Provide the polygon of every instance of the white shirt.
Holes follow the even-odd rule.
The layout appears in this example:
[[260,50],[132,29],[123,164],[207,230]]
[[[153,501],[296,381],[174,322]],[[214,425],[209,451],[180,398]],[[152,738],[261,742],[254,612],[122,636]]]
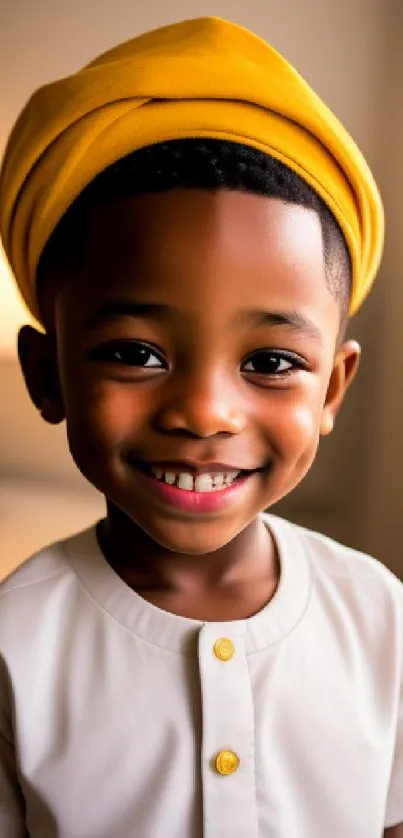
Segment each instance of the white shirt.
[[[279,548],[281,578],[277,594],[261,612],[247,620],[205,624],[162,611],[137,595],[113,572],[98,547],[94,528],[40,552],[15,572],[0,588],[0,838],[48,838],[381,838],[384,827],[403,821],[403,721],[402,714],[403,586],[390,572],[372,559],[272,516],[265,516]],[[220,637],[233,641],[234,656],[221,660],[232,644],[215,644]]]

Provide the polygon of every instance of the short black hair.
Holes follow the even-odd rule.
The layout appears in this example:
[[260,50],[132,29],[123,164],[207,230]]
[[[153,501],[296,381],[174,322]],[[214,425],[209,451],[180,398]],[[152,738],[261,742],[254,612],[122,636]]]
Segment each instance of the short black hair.
[[340,304],[342,329],[347,318],[351,288],[351,261],[345,238],[337,221],[323,200],[301,177],[282,162],[258,150],[243,144],[213,139],[196,139],[188,138],[154,144],[135,151],[116,162],[100,173],[79,195],[61,219],[48,241],[40,258],[37,275],[39,283],[51,267],[54,272],[58,267],[77,268],[82,264],[84,249],[84,232],[92,207],[104,201],[135,195],[167,191],[174,188],[203,189],[227,189],[255,194],[290,202],[317,211],[320,220],[323,240],[326,285]]

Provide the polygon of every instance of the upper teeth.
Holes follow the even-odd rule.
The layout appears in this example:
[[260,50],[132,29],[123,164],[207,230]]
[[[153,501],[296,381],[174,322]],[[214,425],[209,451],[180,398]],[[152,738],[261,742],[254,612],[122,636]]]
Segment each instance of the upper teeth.
[[239,470],[225,473],[202,473],[195,475],[189,472],[178,472],[165,471],[158,467],[150,466],[151,473],[158,479],[163,481],[170,485],[175,485],[180,489],[187,491],[206,492],[216,491],[230,486],[239,474]]

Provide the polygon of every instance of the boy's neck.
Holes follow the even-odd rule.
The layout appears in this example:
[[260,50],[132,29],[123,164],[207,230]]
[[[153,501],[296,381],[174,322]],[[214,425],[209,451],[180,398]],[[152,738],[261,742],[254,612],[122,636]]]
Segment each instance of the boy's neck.
[[205,621],[224,621],[248,618],[258,612],[274,595],[279,579],[279,561],[274,541],[268,529],[260,518],[256,518],[252,523],[229,543],[216,551],[205,555],[188,555],[173,553],[155,542],[145,532],[113,506],[109,505],[107,518],[98,526],[98,537],[101,548],[110,565],[125,583],[145,599],[165,610],[182,616]]

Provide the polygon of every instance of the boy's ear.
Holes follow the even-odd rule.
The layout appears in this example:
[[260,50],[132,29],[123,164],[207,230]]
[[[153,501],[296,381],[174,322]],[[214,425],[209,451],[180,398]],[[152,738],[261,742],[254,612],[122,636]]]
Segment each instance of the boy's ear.
[[320,427],[320,434],[323,436],[330,434],[333,429],[336,416],[339,410],[347,390],[355,377],[359,364],[361,352],[359,344],[353,340],[349,340],[341,345],[335,355],[334,363],[322,412]]
[[30,397],[34,405],[41,413],[44,420],[51,424],[59,424],[65,418],[65,414],[59,380],[57,359],[56,342],[54,338],[49,335],[40,332],[29,326],[24,326],[20,331],[18,337],[18,354],[21,367]]

